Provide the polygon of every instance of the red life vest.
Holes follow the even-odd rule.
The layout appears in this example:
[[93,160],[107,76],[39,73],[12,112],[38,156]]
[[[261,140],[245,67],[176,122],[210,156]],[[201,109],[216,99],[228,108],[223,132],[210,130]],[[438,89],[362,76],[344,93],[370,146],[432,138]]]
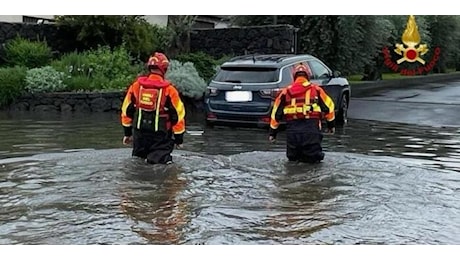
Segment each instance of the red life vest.
[[152,131],[167,130],[171,129],[171,123],[169,119],[169,114],[165,105],[167,99],[166,94],[166,89],[171,83],[167,81],[162,81],[152,80],[145,76],[138,78],[139,86],[139,94],[136,103],[136,112],[134,120],[135,120],[134,124],[137,129]]
[[306,86],[303,85],[306,83],[302,83],[298,82],[300,83],[295,83],[287,89],[286,98],[286,103],[283,112],[287,121],[299,119],[311,118],[317,119],[321,119],[321,109],[318,103],[319,98],[318,96],[319,92],[316,86],[310,83]]

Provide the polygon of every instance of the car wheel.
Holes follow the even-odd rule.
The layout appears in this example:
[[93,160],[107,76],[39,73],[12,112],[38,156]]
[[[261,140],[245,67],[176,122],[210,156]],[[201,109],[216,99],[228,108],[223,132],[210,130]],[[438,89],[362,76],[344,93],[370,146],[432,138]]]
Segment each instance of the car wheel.
[[339,125],[343,125],[347,124],[348,120],[347,114],[348,110],[348,102],[347,95],[345,94],[343,94],[341,99],[341,103],[339,108],[338,113],[336,116],[336,123]]

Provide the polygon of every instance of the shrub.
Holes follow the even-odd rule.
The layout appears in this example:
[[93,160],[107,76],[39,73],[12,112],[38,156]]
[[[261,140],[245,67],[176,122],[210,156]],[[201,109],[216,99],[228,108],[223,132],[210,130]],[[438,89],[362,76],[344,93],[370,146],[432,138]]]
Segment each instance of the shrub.
[[67,76],[63,81],[63,82],[66,86],[65,90],[68,91],[74,91],[78,92],[85,91],[92,91],[96,89],[93,83],[92,79],[86,76],[78,75],[74,76]]
[[50,47],[45,42],[33,41],[18,37],[14,39],[7,42],[5,46],[5,58],[7,65],[12,66],[23,66],[29,68],[35,68],[44,66],[49,64],[51,60],[52,56],[52,51]]
[[8,105],[23,93],[24,89],[26,74],[26,68],[22,67],[12,67],[10,68],[0,68],[0,107]]
[[66,74],[64,82],[68,85],[67,90],[79,91],[90,90],[116,90],[125,89],[143,69],[143,65],[133,61],[128,52],[123,45],[112,50],[106,46],[100,46],[99,48],[79,53],[72,53],[64,55],[60,60],[53,62],[52,66],[58,70]]
[[90,51],[86,53],[87,56],[88,66],[94,69],[95,73],[104,75],[106,77],[111,78],[117,75],[123,75],[128,74],[131,68],[130,56],[128,52],[123,46],[119,47],[113,49],[113,51],[107,46],[100,46],[99,48]]
[[66,86],[63,81],[64,77],[64,73],[56,71],[55,69],[50,66],[46,66],[44,67],[31,69],[27,71],[26,77],[26,81],[25,90],[30,93],[34,93],[51,92],[61,91],[65,90]]
[[88,77],[93,70],[89,65],[89,61],[86,53],[71,52],[66,54],[62,55],[59,60],[56,60],[51,63],[51,66],[58,71],[65,73],[66,75],[77,76],[84,76]]
[[189,62],[193,63],[200,76],[207,82],[212,78],[215,73],[215,66],[217,65],[217,61],[211,56],[205,53],[201,52],[195,52],[197,53],[193,53],[179,54],[175,59],[181,62]]
[[202,97],[206,89],[207,84],[200,76],[195,68],[193,63],[189,62],[182,63],[176,60],[171,60],[169,68],[165,77],[172,82],[177,88],[180,93],[185,96],[193,98],[198,99]]
[[68,15],[66,16],[57,16],[56,21],[58,26],[77,33],[75,41],[85,49],[96,48],[101,42],[113,47],[124,44],[130,54],[142,58],[147,58],[152,51],[161,49],[163,50],[169,46],[172,39],[172,32],[168,28],[152,25],[141,15]]

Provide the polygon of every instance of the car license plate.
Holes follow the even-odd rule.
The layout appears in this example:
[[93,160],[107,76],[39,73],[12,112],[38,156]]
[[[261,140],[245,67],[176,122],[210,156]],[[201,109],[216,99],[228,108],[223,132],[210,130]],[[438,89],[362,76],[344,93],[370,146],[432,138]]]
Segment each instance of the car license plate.
[[227,91],[225,95],[226,101],[229,102],[247,102],[252,101],[252,92],[250,91]]

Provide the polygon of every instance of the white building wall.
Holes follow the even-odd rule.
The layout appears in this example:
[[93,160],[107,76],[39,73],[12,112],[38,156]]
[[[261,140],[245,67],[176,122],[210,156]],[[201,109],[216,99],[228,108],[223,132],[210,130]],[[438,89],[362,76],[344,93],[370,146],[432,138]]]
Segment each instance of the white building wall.
[[144,16],[147,21],[152,24],[157,25],[164,27],[166,27],[168,22],[168,15],[146,15]]
[[[23,15],[0,15],[0,22],[18,23],[22,23],[23,21]],[[54,19],[54,15],[27,15],[27,16],[39,18],[48,19]]]
[[223,28],[228,28],[229,26],[229,24],[225,22],[217,22],[216,24],[215,22],[215,27],[216,29]]

